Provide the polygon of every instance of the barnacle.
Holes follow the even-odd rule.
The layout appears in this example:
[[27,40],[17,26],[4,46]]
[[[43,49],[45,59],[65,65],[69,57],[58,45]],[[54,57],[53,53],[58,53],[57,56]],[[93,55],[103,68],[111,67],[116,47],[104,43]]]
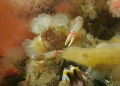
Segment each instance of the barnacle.
[[[63,72],[62,80],[65,81],[68,81],[69,82],[71,86],[78,86],[76,85],[86,86],[85,82],[82,76],[81,72],[78,67],[73,67],[75,66],[70,65],[68,69],[64,69]],[[68,82],[66,82],[66,83],[67,83]]]

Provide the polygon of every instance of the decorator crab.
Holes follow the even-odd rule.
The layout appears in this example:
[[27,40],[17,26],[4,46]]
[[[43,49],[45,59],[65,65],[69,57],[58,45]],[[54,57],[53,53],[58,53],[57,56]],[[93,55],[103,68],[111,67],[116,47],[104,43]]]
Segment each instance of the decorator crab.
[[[32,22],[31,23],[31,31],[38,35],[37,37],[36,37],[32,40],[26,40],[26,42],[24,44],[26,48],[28,56],[35,60],[46,59],[54,58],[54,57],[58,56],[58,54],[62,53],[62,48],[67,47],[65,46],[66,45],[70,46],[73,42],[75,38],[77,33],[80,32],[78,35],[79,36],[78,40],[83,39],[83,35],[85,34],[85,30],[83,28],[82,30],[83,22],[83,18],[79,16],[72,20],[70,20],[65,16],[67,15],[61,14],[57,14],[53,16],[46,14],[42,14],[37,17],[39,18],[34,18]],[[66,36],[67,37],[66,42],[65,40]],[[70,31],[70,29],[72,29],[71,32]],[[65,45],[64,44],[64,43],[65,41]],[[68,33],[70,32],[70,34]]]

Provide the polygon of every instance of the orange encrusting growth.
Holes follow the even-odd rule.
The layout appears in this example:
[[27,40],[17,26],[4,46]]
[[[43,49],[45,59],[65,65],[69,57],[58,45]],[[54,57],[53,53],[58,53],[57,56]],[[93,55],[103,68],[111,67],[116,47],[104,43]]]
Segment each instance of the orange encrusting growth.
[[10,49],[14,47],[22,47],[22,44],[26,38],[31,38],[35,35],[29,31],[29,19],[22,18],[17,16],[14,12],[14,9],[7,0],[1,0],[0,5],[0,55],[4,57],[5,57],[5,56],[9,50]]
[[64,2],[62,3],[59,5],[58,5],[56,9],[58,13],[59,12],[67,15],[69,15],[73,8],[73,6],[68,2]]

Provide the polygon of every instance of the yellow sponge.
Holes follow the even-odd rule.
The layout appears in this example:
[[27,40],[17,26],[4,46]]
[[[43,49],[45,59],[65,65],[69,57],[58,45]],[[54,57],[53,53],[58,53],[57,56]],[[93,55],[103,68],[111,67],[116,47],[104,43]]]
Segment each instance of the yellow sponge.
[[97,64],[104,64],[109,65],[118,64],[120,60],[120,44],[117,44],[113,43],[115,44],[100,43],[100,44],[95,47],[97,48],[87,48],[73,47],[69,47],[64,50],[63,49],[62,58],[66,59],[70,61],[73,61],[79,64],[82,64],[86,66],[91,66],[91,67],[96,65]]

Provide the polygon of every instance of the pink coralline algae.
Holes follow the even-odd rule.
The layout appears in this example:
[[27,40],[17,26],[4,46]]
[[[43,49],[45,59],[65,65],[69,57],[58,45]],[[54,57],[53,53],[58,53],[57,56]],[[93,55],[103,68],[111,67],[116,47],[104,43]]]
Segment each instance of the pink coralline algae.
[[108,3],[110,12],[111,12],[113,17],[120,17],[120,0],[109,0]]

